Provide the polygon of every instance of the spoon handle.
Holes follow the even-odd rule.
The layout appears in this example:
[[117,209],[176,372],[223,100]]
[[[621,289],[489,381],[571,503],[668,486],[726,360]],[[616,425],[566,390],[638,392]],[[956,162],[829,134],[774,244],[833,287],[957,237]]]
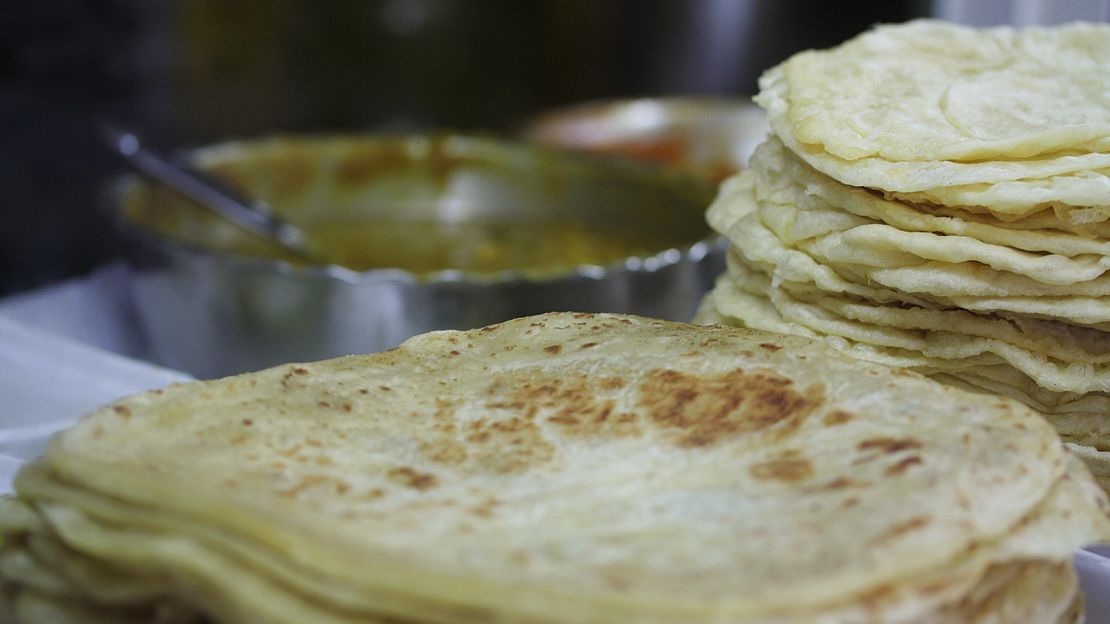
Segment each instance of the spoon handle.
[[101,134],[111,149],[123,157],[139,171],[215,211],[237,225],[260,236],[274,241],[286,250],[302,259],[306,258],[304,233],[298,228],[274,216],[267,211],[264,203],[252,201],[220,181],[209,175],[185,164],[171,159],[145,146],[137,134],[110,122],[105,122],[100,125]]

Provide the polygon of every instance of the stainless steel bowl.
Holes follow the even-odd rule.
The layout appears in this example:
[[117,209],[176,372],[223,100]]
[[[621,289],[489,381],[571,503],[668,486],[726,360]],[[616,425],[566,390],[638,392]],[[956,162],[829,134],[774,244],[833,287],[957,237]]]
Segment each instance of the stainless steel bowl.
[[[417,333],[438,329],[475,327],[530,314],[554,310],[626,312],[667,319],[689,320],[700,297],[723,267],[723,244],[706,226],[702,215],[716,188],[705,180],[655,168],[491,138],[452,136],[282,138],[220,145],[193,152],[193,161],[268,202],[278,214],[310,231],[361,232],[342,243],[348,247],[373,238],[378,242],[336,255],[336,265],[303,266],[170,191],[128,177],[117,186],[114,205],[121,224],[133,237],[134,302],[155,362],[206,378],[290,362],[385,349]],[[614,250],[623,231],[662,235],[666,244],[618,259],[602,253],[600,259],[519,267],[412,267],[405,259],[410,247],[451,248],[451,241],[429,245],[425,237],[377,231],[400,223],[418,228],[430,225],[429,240],[440,226],[464,228],[475,224],[535,230],[537,224],[554,228],[567,221],[579,224],[588,232],[603,232],[603,252]],[[381,258],[372,253],[384,247],[394,250]]]

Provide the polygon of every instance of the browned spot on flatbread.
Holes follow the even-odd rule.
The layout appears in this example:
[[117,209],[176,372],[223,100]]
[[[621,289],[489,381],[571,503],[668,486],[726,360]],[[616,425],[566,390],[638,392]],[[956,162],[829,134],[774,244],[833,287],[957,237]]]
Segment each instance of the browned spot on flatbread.
[[562,349],[562,345],[555,344],[544,347],[544,351],[552,355],[559,354]]
[[749,469],[750,474],[757,479],[791,482],[803,480],[812,476],[814,472],[812,464],[806,458],[780,458],[752,465]]
[[672,431],[678,446],[686,448],[709,446],[723,439],[754,432],[765,432],[781,440],[793,434],[813,411],[824,403],[824,385],[814,384],[801,391],[793,387],[793,381],[772,371],[761,370],[747,371],[739,369],[713,375],[695,375],[667,369],[657,369],[648,373],[640,387],[639,406],[658,427]]
[[132,414],[131,410],[127,406],[121,405],[114,405],[112,409],[116,414],[125,419],[130,418]]
[[311,373],[309,370],[303,367],[293,366],[282,375],[281,384],[284,387],[304,387],[303,383],[295,378],[307,376]]
[[289,448],[282,450],[274,451],[279,455],[288,458],[296,457],[303,447],[299,444],[295,444]]
[[573,437],[606,435],[611,436],[625,436],[639,434],[639,428],[635,419],[629,419],[626,414],[615,415],[616,402],[608,396],[625,386],[625,382],[622,378],[601,376],[596,377],[580,374],[569,374],[554,378],[530,380],[516,385],[500,384],[491,387],[491,391],[499,400],[489,402],[486,406],[509,410],[528,420],[537,420],[554,426],[559,435]]
[[869,439],[862,441],[858,444],[858,449],[863,451],[870,450],[876,450],[887,453],[895,453],[904,450],[921,448],[922,444],[920,441],[912,438],[901,438],[879,437]]
[[761,343],[759,346],[764,349],[773,352],[783,349],[780,345],[777,345],[772,343]]
[[278,492],[282,497],[294,497],[307,490],[320,487],[326,487],[331,489],[338,494],[344,494],[350,490],[350,484],[343,480],[326,475],[308,475],[300,480],[297,484],[285,490]]
[[609,390],[618,390],[626,386],[626,382],[623,378],[617,377],[601,377],[596,380],[602,389]]
[[482,518],[489,518],[493,516],[497,507],[502,503],[494,497],[488,497],[470,510],[475,515]]
[[423,491],[434,487],[438,485],[438,480],[436,476],[432,474],[417,471],[410,467],[400,467],[391,470],[386,474],[387,478],[403,486]]
[[883,471],[886,476],[894,476],[903,473],[911,466],[918,464],[922,464],[924,460],[919,456],[914,455],[905,458],[898,462],[888,467]]
[[819,491],[828,491],[863,486],[867,483],[859,481],[846,477],[841,476],[819,485],[815,489]]
[[440,464],[451,465],[459,465],[465,463],[469,456],[466,445],[445,436],[443,438],[433,441],[430,440],[422,442],[420,449],[421,453],[429,460]]
[[847,423],[855,417],[849,412],[837,409],[830,412],[823,417],[822,422],[825,426],[835,426]]
[[872,610],[877,609],[881,603],[887,600],[896,591],[890,584],[883,584],[865,591],[861,593],[857,594],[857,598],[867,609]]
[[931,520],[929,516],[919,516],[892,525],[872,540],[872,544],[877,544],[895,539],[906,534],[920,529],[929,524]]
[[504,474],[521,472],[548,462],[554,457],[555,449],[552,444],[545,439],[539,426],[531,419],[517,415],[502,419],[479,419],[466,425],[466,442],[468,446],[468,461],[481,470]]

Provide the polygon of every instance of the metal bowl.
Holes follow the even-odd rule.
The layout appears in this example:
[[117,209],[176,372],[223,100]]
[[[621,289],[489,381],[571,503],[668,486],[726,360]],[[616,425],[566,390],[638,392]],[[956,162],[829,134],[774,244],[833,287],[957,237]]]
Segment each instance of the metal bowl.
[[673,96],[663,97],[606,100],[584,103],[542,113],[526,123],[522,134],[532,140],[546,144],[600,153],[615,154],[656,163],[719,181],[745,167],[752,152],[767,136],[769,128],[764,111],[746,99],[708,96]]
[[[326,233],[316,247],[335,245],[334,264],[305,266],[168,190],[129,177],[116,184],[113,211],[132,240],[133,291],[137,314],[155,361],[205,379],[292,361],[304,361],[389,348],[413,335],[435,329],[476,327],[525,315],[555,310],[623,312],[686,321],[723,266],[723,244],[706,226],[702,215],[716,188],[706,180],[645,166],[492,138],[453,136],[279,138],[214,146],[192,152],[192,161],[265,201],[280,215],[312,233]],[[423,252],[449,252],[467,244],[442,234],[462,228],[557,232],[568,224],[604,243],[565,258],[530,257],[532,248],[552,248],[560,256],[567,244],[546,236],[515,242],[517,252],[529,257],[527,267],[440,259],[440,264],[417,261]],[[658,244],[614,258],[613,254],[629,231]]]

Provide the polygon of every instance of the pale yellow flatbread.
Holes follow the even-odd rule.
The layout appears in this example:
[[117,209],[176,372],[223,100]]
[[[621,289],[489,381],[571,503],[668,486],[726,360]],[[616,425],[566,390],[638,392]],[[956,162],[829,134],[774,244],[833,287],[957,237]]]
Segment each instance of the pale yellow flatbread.
[[[614,315],[549,314],[467,332],[441,332],[418,337],[387,353],[277,368],[223,380],[174,386],[106,406],[55,439],[46,457],[18,476],[19,504],[0,507],[6,553],[28,554],[57,574],[60,560],[107,567],[124,576],[124,593],[68,576],[61,598],[46,603],[76,609],[192,608],[223,623],[564,621],[645,622],[1057,622],[1075,600],[1069,554],[1081,543],[1110,536],[1105,498],[1040,417],[1018,403],[944,387],[916,374],[864,363],[804,339],[720,327],[710,328]],[[44,602],[29,573],[5,573],[19,609]],[[151,587],[165,590],[159,599],[142,593]],[[1016,610],[1036,618],[1014,620]]]

